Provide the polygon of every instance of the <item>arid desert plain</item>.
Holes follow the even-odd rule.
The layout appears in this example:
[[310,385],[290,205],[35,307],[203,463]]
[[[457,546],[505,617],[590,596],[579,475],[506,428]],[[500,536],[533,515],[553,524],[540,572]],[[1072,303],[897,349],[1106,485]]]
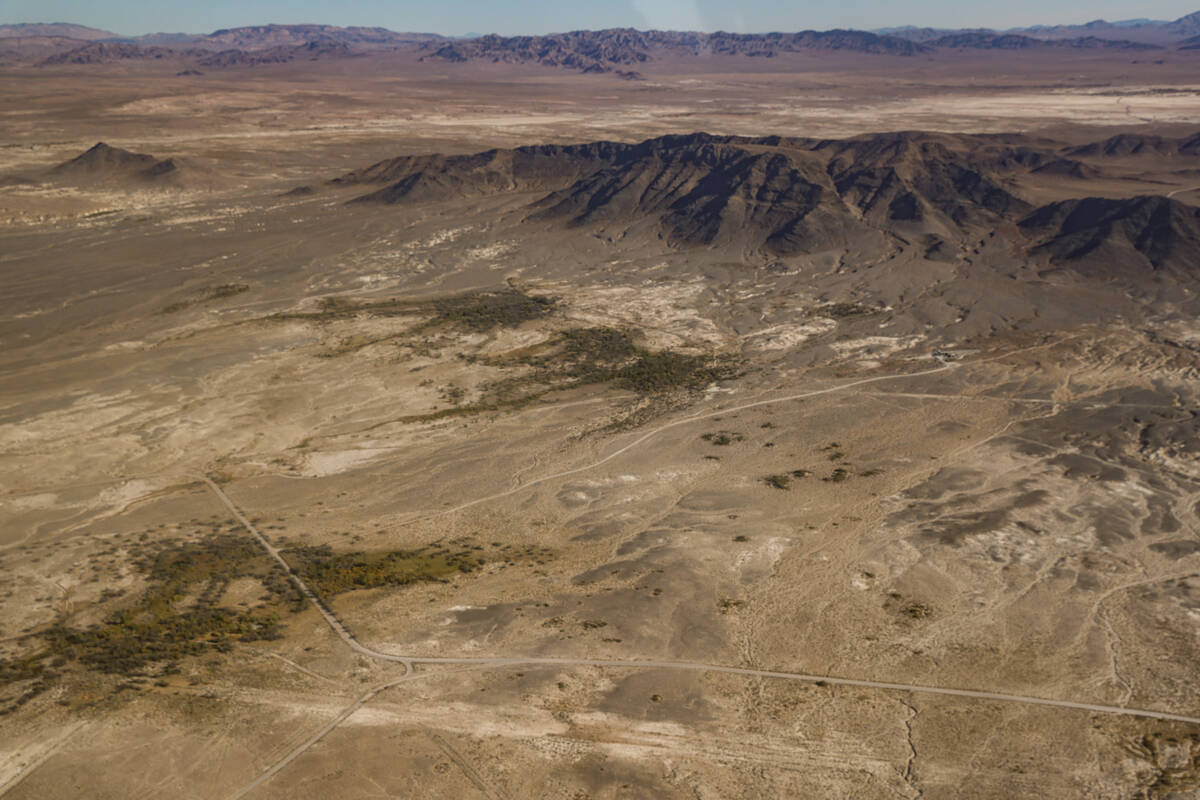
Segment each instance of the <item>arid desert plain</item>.
[[558,798],[1197,798],[1200,787],[1200,50],[945,50],[909,56],[817,48],[765,57],[661,57],[631,75],[498,60],[423,59],[419,50],[198,68],[174,58],[0,62],[0,797],[31,798]]

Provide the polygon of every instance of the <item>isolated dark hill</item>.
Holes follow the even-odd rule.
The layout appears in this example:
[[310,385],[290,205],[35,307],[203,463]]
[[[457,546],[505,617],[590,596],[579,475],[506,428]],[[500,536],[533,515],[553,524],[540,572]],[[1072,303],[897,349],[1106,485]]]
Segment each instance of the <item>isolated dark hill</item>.
[[1102,141],[1091,143],[1066,150],[1068,156],[1087,156],[1123,157],[1137,155],[1166,155],[1179,152],[1181,141],[1154,135],[1138,134],[1120,134]]
[[160,160],[151,155],[137,153],[110,146],[103,142],[99,142],[87,151],[51,169],[48,174],[51,179],[82,184],[106,184],[114,187],[132,184],[151,186],[169,186],[177,184],[183,173],[175,159]]
[[1064,158],[1045,162],[1031,171],[1035,174],[1042,175],[1051,175],[1081,179],[1094,178],[1102,174],[1100,169],[1074,159]]
[[1054,262],[1091,275],[1129,279],[1150,271],[1163,271],[1195,279],[1200,276],[1200,209],[1160,196],[1141,196],[1127,199],[1089,198],[1059,202],[1039,208],[1020,223],[1022,228],[1041,240],[1033,252],[1047,255]]
[[563,220],[569,225],[632,225],[643,219],[657,222],[661,235],[672,245],[733,246],[782,254],[812,252],[835,247],[868,232],[839,196],[820,160],[799,149],[771,146],[774,142],[695,135],[648,140],[629,151],[617,163],[536,202],[531,220]]

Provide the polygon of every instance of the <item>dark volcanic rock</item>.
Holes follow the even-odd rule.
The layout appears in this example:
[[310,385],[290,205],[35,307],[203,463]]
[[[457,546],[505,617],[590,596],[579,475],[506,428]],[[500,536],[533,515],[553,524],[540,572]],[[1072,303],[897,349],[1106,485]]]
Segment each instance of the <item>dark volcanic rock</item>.
[[[905,247],[918,246],[928,260],[953,261],[982,240],[999,234],[1013,246],[1095,278],[1169,273],[1193,280],[1200,265],[1200,210],[1166,198],[1149,196],[1122,200],[1089,198],[1055,203],[1036,209],[1009,189],[1014,173],[1086,178],[1099,173],[1093,166],[1065,156],[1056,143],[1019,136],[897,132],[836,140],[696,134],[664,136],[634,144],[608,142],[524,147],[457,156],[432,155],[399,157],[348,173],[330,182],[333,186],[374,188],[350,202],[388,204],[436,202],[513,193],[528,193],[527,223],[553,222],[618,237],[636,234],[677,246],[719,247],[772,256],[814,253],[861,246],[875,250],[887,237]],[[1118,137],[1097,145],[1095,152],[1132,152],[1166,142],[1177,151],[1179,142]]]
[[99,142],[91,148],[78,156],[59,165],[51,170],[52,174],[60,176],[106,174],[125,171],[146,169],[157,163],[157,159],[151,155],[136,153],[118,148],[114,148],[103,142]]
[[1114,276],[1128,276],[1147,271],[1166,271],[1195,277],[1200,270],[1200,209],[1160,196],[1142,196],[1126,199],[1090,198],[1058,202],[1039,208],[1020,223],[1022,228],[1044,238],[1034,251],[1044,253],[1057,263],[1070,263],[1091,274]]
[[763,146],[765,141],[705,136],[701,134],[652,139],[625,153],[617,163],[537,202],[534,219],[563,219],[570,225],[632,221],[642,218],[658,219],[665,237],[673,244],[708,245],[736,244],[781,253],[813,251],[833,247],[866,231],[841,199],[820,160],[800,149]]
[[819,142],[814,149],[829,154],[828,170],[842,196],[862,211],[864,218],[881,225],[898,223],[927,232],[943,234],[970,222],[986,222],[1026,211],[1030,206],[1004,189],[983,165],[989,160],[973,154],[972,148],[985,142],[964,137],[914,132],[901,132]]
[[609,142],[596,142],[582,145],[550,145],[522,147],[510,150],[492,150],[472,155],[456,156],[431,155],[402,157],[386,161],[346,174],[332,181],[334,185],[390,184],[385,188],[359,198],[360,202],[400,203],[437,201],[517,191],[547,191],[563,187],[616,161],[634,146]]
[[175,181],[180,173],[179,164],[171,158],[160,160],[153,156],[112,147],[103,142],[99,142],[87,151],[51,169],[48,175],[53,179],[84,183],[132,180],[155,184],[167,184]]
[[1038,150],[1019,138],[902,133],[823,141],[777,137],[752,138],[699,134],[666,136],[635,144],[600,142],[582,145],[527,147],[461,156],[409,156],[378,163],[335,179],[333,185],[384,185],[354,201],[389,204],[439,201],[512,192],[545,192],[531,207],[530,221],[560,220],[571,226],[631,225],[651,219],[661,236],[675,245],[736,245],[779,253],[811,252],[837,247],[873,229],[935,235],[945,241],[960,239],[965,225],[1010,222],[1029,212],[1029,205],[1006,190],[987,165],[1002,160],[1022,169],[1055,160],[1054,150]]
[[905,39],[856,30],[835,29],[827,31],[810,30],[792,33],[737,34],[720,32],[708,35],[706,43],[710,52],[737,55],[758,55],[811,50],[838,50],[886,55],[912,56],[931,51],[924,45]]
[[96,64],[127,60],[158,60],[193,54],[156,46],[141,46],[133,44],[119,43],[93,42],[63,53],[59,53],[46,58],[41,64],[46,65],[77,64]]
[[1064,158],[1050,161],[1035,168],[1031,171],[1036,174],[1052,175],[1082,179],[1095,177],[1100,174],[1100,170],[1077,160]]
[[1091,143],[1066,150],[1066,154],[1072,156],[1095,156],[1118,157],[1149,154],[1160,155],[1179,153],[1182,142],[1154,135],[1140,134],[1119,134],[1103,141]]
[[343,42],[331,41],[315,41],[295,46],[286,46],[250,51],[238,49],[231,49],[204,56],[197,61],[198,65],[208,68],[219,68],[284,63],[300,60],[318,60],[328,58],[343,58],[355,55],[348,44]]

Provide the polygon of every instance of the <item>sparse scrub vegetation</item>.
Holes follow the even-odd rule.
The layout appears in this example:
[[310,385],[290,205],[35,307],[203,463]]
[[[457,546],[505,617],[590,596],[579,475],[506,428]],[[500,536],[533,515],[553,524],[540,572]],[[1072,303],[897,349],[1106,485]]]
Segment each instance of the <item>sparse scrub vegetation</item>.
[[393,298],[379,301],[357,302],[347,297],[333,296],[322,298],[314,312],[290,312],[273,315],[270,319],[327,322],[361,316],[382,317],[405,316],[427,316],[426,321],[403,333],[408,334],[423,332],[437,327],[455,325],[474,331],[486,331],[502,326],[511,326],[542,317],[552,312],[557,301],[551,297],[528,295],[517,289],[507,288],[490,292],[472,292],[443,298],[406,300]]
[[214,300],[232,297],[249,291],[250,286],[246,284],[222,284],[203,288],[196,297],[172,303],[163,308],[161,313],[166,314],[176,313],[193,306]]
[[873,311],[870,307],[859,303],[852,303],[840,302],[818,307],[810,312],[815,316],[833,317],[838,319],[868,314]]
[[744,604],[743,601],[726,597],[722,597],[718,602],[718,609],[720,614],[728,614],[736,610]]
[[486,365],[496,367],[526,366],[530,370],[523,375],[507,377],[484,385],[482,397],[476,402],[405,418],[406,422],[425,421],[518,408],[551,393],[594,384],[609,383],[651,398],[694,393],[716,381],[736,378],[737,368],[733,359],[723,356],[682,354],[674,351],[650,351],[638,346],[628,332],[604,327],[566,330],[549,342],[513,358],[485,360]]
[[484,331],[503,326],[513,326],[545,316],[553,310],[557,300],[544,296],[531,296],[513,288],[499,292],[462,296],[438,301],[434,304],[437,314],[425,327],[447,324],[458,324],[470,330]]
[[[304,599],[279,566],[267,557],[255,543],[236,535],[213,533],[200,539],[166,546],[133,557],[133,564],[145,577],[149,586],[134,601],[109,613],[102,622],[80,630],[61,621],[40,635],[42,649],[23,658],[0,660],[0,685],[29,680],[35,681],[25,693],[44,691],[60,673],[56,670],[73,662],[89,670],[132,677],[173,674],[178,660],[212,651],[227,652],[234,642],[280,638],[279,611],[289,607],[295,610],[303,606]],[[232,580],[249,577],[259,580],[266,591],[261,603],[253,608],[235,609],[219,606],[222,595]],[[113,591],[102,594],[102,601],[116,600],[125,593]],[[181,607],[181,602],[190,597],[190,604]]]
[[735,377],[736,369],[729,359],[716,356],[685,354],[669,350],[651,351],[638,346],[629,332],[611,328],[599,327],[563,331],[551,352],[525,360],[536,369],[532,380],[545,384],[559,384],[559,388],[609,382],[644,395],[659,394],[672,391],[697,391],[716,381]]
[[499,562],[509,566],[523,560],[542,564],[554,556],[548,549],[532,546],[521,548],[505,545],[487,547],[476,544],[467,537],[448,543],[431,545],[411,550],[334,552],[328,545],[296,547],[283,551],[284,557],[298,574],[322,597],[328,598],[347,591],[388,586],[401,586],[419,582],[447,582],[453,575],[474,573],[490,562]]
[[846,481],[851,476],[847,469],[839,467],[828,476],[821,479],[825,482],[838,483]]
[[784,473],[765,476],[762,480],[769,487],[779,490],[790,490],[791,475]]
[[745,438],[742,434],[735,432],[725,430],[703,434],[700,438],[705,441],[717,446],[727,446],[736,442],[742,442]]

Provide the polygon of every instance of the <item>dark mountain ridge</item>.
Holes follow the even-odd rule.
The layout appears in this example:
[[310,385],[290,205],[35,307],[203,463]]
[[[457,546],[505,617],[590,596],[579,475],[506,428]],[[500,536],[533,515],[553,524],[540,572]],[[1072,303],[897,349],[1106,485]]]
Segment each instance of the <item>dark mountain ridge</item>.
[[[340,187],[378,187],[349,201],[358,204],[404,205],[518,193],[531,194],[521,215],[528,222],[588,228],[621,236],[640,233],[660,238],[675,247],[732,247],[779,257],[842,248],[858,241],[957,242],[961,252],[970,240],[1003,230],[1034,258],[1099,274],[1115,263],[1117,269],[1193,271],[1200,266],[1200,212],[1177,201],[1155,196],[1118,200],[1087,198],[1036,207],[1012,189],[1011,177],[1026,173],[1087,178],[1096,168],[1065,155],[1078,150],[1101,155],[1122,137],[1077,149],[1023,135],[979,135],[898,132],[841,139],[717,136],[702,133],[664,136],[632,144],[612,142],[524,147],[460,156],[425,155],[394,158],[346,174],[328,183]],[[1173,144],[1197,141],[1200,135]]]
[[491,35],[448,43],[432,43],[424,46],[422,60],[457,62],[476,60],[512,63],[531,63],[577,69],[586,72],[609,72],[644,63],[663,56],[733,55],[771,57],[781,53],[811,50],[840,50],[887,55],[910,56],[931,51],[923,45],[901,39],[855,30],[805,31],[792,33],[738,34],[722,32],[709,33],[622,29],[584,30],[551,35],[506,37]]
[[984,32],[959,32],[938,37],[928,41],[929,46],[942,48],[997,50],[1030,50],[1056,48],[1060,49],[1067,48],[1087,50],[1108,49],[1137,51],[1158,50],[1163,49],[1161,45],[1136,42],[1124,39],[1106,39],[1093,36],[1056,39],[1043,39],[1019,34]]
[[170,60],[207,68],[217,68],[289,63],[294,61],[352,57],[361,54],[343,42],[331,41],[314,41],[303,44],[281,46],[255,50],[233,49],[215,51],[201,48],[176,49],[124,43],[92,42],[64,52],[60,52],[46,58],[41,62],[42,66],[70,64],[96,64],[129,61]]
[[1195,279],[1200,276],[1200,209],[1160,196],[1139,196],[1126,199],[1099,198],[1095,197],[1058,202],[1040,208],[1020,222],[1021,228],[1044,239],[1033,250],[1051,257],[1054,262],[1080,265],[1088,273],[1113,277],[1123,277],[1134,271],[1165,271]]
[[[467,39],[452,39],[434,34],[402,33],[383,28],[276,24],[223,29],[205,35],[156,34],[134,37],[102,37],[92,28],[85,38],[102,47],[81,47],[46,60],[46,64],[86,64],[135,59],[204,58],[200,51],[225,53],[207,66],[279,63],[305,58],[305,51],[326,57],[387,50],[417,53],[418,61],[449,63],[474,62],[534,64],[589,73],[616,73],[628,78],[638,78],[638,66],[660,59],[723,56],[770,58],[790,53],[836,51],[900,57],[927,55],[943,50],[1152,50],[1177,41],[1183,50],[1198,47],[1187,38],[1200,35],[1199,12],[1171,23],[1142,22],[1128,25],[1098,24],[1003,31],[908,28],[883,31],[843,30],[755,33],[669,31],[620,28],[525,36],[486,35]],[[73,26],[31,26],[67,30]]]

